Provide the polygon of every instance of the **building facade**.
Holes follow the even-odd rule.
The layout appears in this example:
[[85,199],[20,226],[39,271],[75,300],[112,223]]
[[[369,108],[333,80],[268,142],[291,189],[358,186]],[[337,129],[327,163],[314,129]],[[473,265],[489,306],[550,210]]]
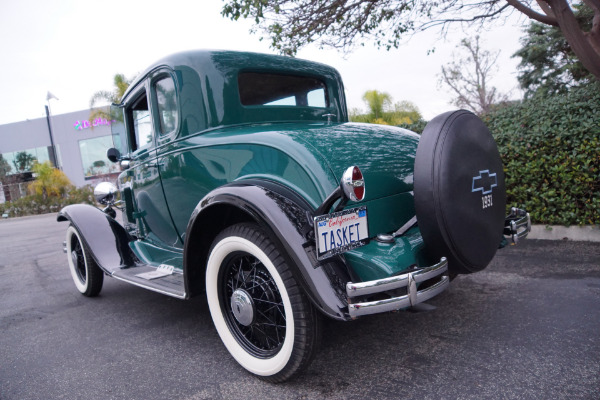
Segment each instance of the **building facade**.
[[[113,146],[111,134],[111,121],[99,117],[89,122],[91,110],[85,110],[64,114],[51,116],[50,120],[57,165],[78,188],[88,184],[93,185],[100,181],[114,179],[119,170],[118,165],[110,162],[106,157],[106,150]],[[11,175],[24,174],[30,171],[34,160],[40,162],[53,161],[52,153],[53,149],[46,117],[0,125],[0,153],[5,161],[4,166],[9,169],[5,180],[10,181]]]

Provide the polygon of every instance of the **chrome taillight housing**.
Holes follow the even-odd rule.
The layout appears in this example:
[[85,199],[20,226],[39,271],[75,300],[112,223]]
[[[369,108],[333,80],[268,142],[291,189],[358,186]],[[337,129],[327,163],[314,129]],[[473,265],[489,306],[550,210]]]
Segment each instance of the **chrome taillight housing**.
[[356,202],[364,200],[365,194],[365,184],[362,172],[360,170],[357,166],[351,166],[343,173],[341,185],[345,195],[349,199]]

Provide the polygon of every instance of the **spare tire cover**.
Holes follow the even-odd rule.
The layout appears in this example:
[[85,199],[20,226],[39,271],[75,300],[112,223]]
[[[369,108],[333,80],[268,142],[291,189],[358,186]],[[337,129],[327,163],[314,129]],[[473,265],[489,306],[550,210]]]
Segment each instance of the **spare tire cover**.
[[428,252],[438,258],[444,257],[448,259],[450,271],[456,273],[470,273],[484,269],[495,255],[501,241],[505,216],[506,198],[503,165],[495,142],[490,132],[480,118],[468,111],[460,110],[439,115],[428,123],[420,139],[415,159],[414,188],[415,206],[419,226]]

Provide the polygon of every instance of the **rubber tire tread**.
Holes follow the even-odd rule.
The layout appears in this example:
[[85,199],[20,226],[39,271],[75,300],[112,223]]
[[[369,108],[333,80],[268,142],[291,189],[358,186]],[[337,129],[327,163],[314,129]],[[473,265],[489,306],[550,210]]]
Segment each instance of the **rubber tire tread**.
[[101,291],[103,285],[104,273],[101,269],[97,264],[92,255],[87,245],[81,238],[81,233],[74,227],[77,231],[79,235],[78,239],[82,247],[84,253],[85,261],[87,286],[86,291],[81,294],[87,297],[97,297]]
[[231,236],[237,236],[251,241],[267,255],[277,270],[287,290],[293,312],[295,330],[293,351],[287,364],[280,372],[270,376],[262,376],[256,375],[259,379],[272,383],[280,383],[288,380],[306,369],[312,361],[320,345],[321,335],[321,318],[312,305],[296,280],[290,267],[275,244],[258,225],[249,223],[241,223],[227,228],[220,233],[214,241],[209,254],[212,252],[212,247],[225,238]]

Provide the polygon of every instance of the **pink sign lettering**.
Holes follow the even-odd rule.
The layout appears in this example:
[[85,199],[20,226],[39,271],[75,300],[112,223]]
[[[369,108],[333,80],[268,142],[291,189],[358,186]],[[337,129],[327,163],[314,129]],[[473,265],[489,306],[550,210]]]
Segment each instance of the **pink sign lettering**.
[[90,128],[92,126],[96,127],[99,126],[110,126],[112,123],[117,121],[113,120],[108,120],[104,118],[96,118],[90,124],[90,121],[86,120],[81,121],[77,120],[74,124],[75,130],[81,130]]

